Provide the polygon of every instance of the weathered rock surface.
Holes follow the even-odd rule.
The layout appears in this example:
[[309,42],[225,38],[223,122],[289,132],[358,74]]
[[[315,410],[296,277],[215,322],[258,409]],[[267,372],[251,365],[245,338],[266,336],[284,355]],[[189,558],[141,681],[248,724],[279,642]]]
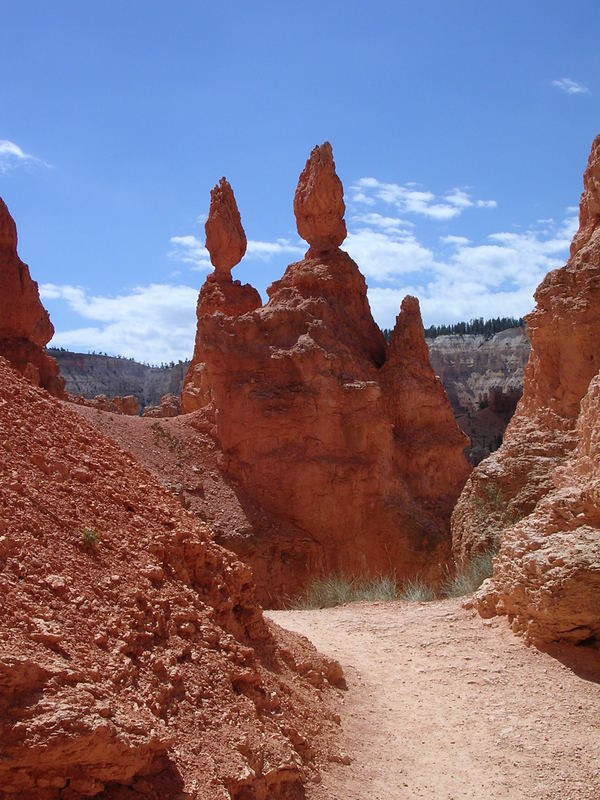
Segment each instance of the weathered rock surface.
[[476,602],[485,613],[507,613],[516,628],[538,642],[562,638],[577,642],[598,634],[591,617],[598,619],[599,520],[594,500],[598,475],[598,454],[595,444],[599,429],[597,372],[600,366],[600,220],[596,204],[600,197],[597,178],[600,155],[600,135],[594,142],[584,180],[579,232],[575,236],[571,258],[565,267],[549,273],[535,292],[536,308],[526,319],[532,350],[525,372],[523,397],[507,429],[502,447],[472,472],[453,514],[453,543],[456,559],[461,562],[477,551],[501,545],[491,582],[485,583]]
[[490,405],[496,410],[512,407],[513,412],[522,393],[523,383],[523,372],[529,356],[530,344],[524,328],[508,328],[488,338],[478,334],[446,335],[427,340],[431,364],[435,372],[442,380],[455,414],[476,411],[482,403]]
[[206,247],[209,251],[211,262],[215,268],[215,277],[219,280],[231,281],[231,270],[242,258],[246,251],[247,241],[241,222],[239,211],[230,185],[224,177],[211,191],[211,199],[209,213],[205,226],[206,240]]
[[147,406],[142,415],[146,417],[162,418],[175,417],[181,413],[181,401],[179,396],[169,393],[162,396],[159,406]]
[[55,333],[47,312],[40,301],[37,283],[31,279],[28,266],[19,259],[17,252],[17,235],[16,226],[4,202],[0,197],[0,355],[8,359],[16,369],[37,385],[60,397],[64,395],[64,382],[59,376],[57,363],[45,353],[44,347]]
[[574,643],[600,638],[600,373],[592,381],[582,403],[577,428],[578,443],[574,456],[554,471],[554,488],[537,505],[532,513],[505,532],[499,554],[495,561],[493,579],[485,582],[475,596],[473,603],[484,617],[500,614],[508,615],[514,631],[535,642],[567,641]]
[[194,800],[218,798],[301,797],[303,783],[315,772],[327,732],[332,730],[326,687],[341,680],[339,665],[318,656],[308,643],[266,622],[255,602],[249,569],[212,542],[210,532],[131,458],[87,424],[70,405],[62,404],[26,382],[0,357],[0,712],[0,794],[25,800],[76,800],[102,793],[102,798],[186,796]]
[[313,149],[300,176],[294,199],[294,211],[299,234],[310,246],[307,256],[315,256],[338,248],[346,238],[347,232],[344,218],[345,208],[342,183],[336,174],[331,145],[327,142]]
[[209,423],[212,416],[223,456],[223,469],[274,523],[228,544],[253,566],[259,590],[270,592],[270,602],[281,603],[315,576],[337,571],[355,574],[396,572],[399,577],[422,574],[435,580],[449,552],[448,516],[470,468],[461,452],[467,441],[456,424],[443,389],[430,366],[417,301],[409,297],[404,302],[389,347],[371,316],[364,279],[353,260],[336,247],[343,237],[343,195],[328,144],[314,150],[300,179],[295,205],[299,227],[311,245],[305,259],[288,267],[283,278],[268,288],[269,302],[263,307],[252,288],[207,280],[200,293],[195,353],[182,393],[183,410],[203,409]]
[[80,395],[67,395],[67,399],[71,402],[78,405],[83,405],[100,410],[124,415],[135,416],[139,414],[139,402],[135,396],[130,395],[123,397],[118,396],[110,398],[103,394],[99,394],[90,399],[86,399]]

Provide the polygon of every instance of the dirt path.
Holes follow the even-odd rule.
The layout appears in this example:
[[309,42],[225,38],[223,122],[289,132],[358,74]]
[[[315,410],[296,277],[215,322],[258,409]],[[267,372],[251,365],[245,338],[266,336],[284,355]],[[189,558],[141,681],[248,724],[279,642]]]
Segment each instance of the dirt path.
[[511,633],[505,619],[486,621],[461,608],[459,601],[452,600],[427,604],[395,603],[358,604],[318,611],[269,612],[269,616],[282,626],[306,635],[321,651],[342,661],[349,687],[340,708],[345,750],[351,759],[350,765],[332,763],[323,775],[322,785],[309,790],[308,800],[399,800],[417,798],[444,800],[600,800],[600,651],[584,648],[547,654],[528,647]]

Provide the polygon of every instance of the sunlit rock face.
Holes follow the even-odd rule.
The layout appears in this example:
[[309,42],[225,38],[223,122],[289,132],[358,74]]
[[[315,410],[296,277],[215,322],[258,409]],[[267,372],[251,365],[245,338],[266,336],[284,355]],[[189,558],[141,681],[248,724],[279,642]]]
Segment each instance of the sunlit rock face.
[[31,279],[28,266],[19,259],[17,252],[17,233],[15,224],[4,201],[0,197],[0,355],[4,357],[21,373],[37,385],[60,397],[64,396],[64,383],[59,376],[58,364],[43,349],[55,333],[47,312],[40,301],[37,283]]
[[500,547],[492,581],[485,583],[476,601],[483,614],[508,613],[515,629],[538,641],[566,640],[579,641],[598,635],[598,573],[600,569],[600,538],[597,487],[599,477],[597,441],[600,422],[598,411],[598,374],[600,364],[600,136],[594,141],[584,179],[584,189],[580,206],[580,227],[574,238],[567,266],[549,273],[535,292],[536,308],[526,319],[532,350],[525,372],[523,397],[505,433],[503,446],[472,473],[453,514],[453,545],[456,558],[463,561],[482,549]]
[[367,298],[365,280],[354,261],[339,248],[345,236],[343,193],[328,142],[314,149],[300,177],[294,203],[299,232],[310,244],[305,259],[290,265],[283,276],[268,289],[269,301],[263,306],[253,287],[223,282],[211,275],[201,290],[197,308],[198,324],[195,353],[182,393],[183,410],[204,409],[213,421],[223,456],[223,469],[264,516],[255,536],[230,537],[226,543],[252,565],[261,599],[275,605],[301,590],[311,578],[337,571],[354,575],[395,573],[399,577],[420,575],[436,580],[450,552],[449,514],[470,469],[462,452],[467,440],[457,426],[443,387],[431,369],[418,304],[413,297],[404,300],[389,346],[373,320]]

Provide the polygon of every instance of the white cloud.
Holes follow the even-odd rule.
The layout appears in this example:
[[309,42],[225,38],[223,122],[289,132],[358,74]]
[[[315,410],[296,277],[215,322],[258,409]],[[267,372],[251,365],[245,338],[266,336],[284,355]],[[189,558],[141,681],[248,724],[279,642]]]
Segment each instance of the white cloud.
[[[413,236],[411,242],[412,252],[400,250],[396,238],[380,231],[361,231],[364,248],[359,264],[367,276],[371,275],[378,282],[395,277],[394,286],[370,286],[369,297],[374,316],[382,327],[392,327],[402,299],[407,293],[419,297],[425,325],[467,320],[475,317],[522,316],[533,308],[533,292],[547,271],[565,264],[571,238],[577,227],[577,219],[570,214],[560,224],[519,233],[500,232],[489,235],[483,243],[472,243],[467,237],[454,235],[441,237],[442,249],[439,253],[426,248]],[[424,256],[420,270],[415,255],[419,253]],[[372,260],[378,267],[366,269]]]
[[575,94],[590,93],[589,88],[572,80],[572,79],[566,77],[552,81],[552,85],[566,93],[571,95]]
[[435,259],[431,250],[419,243],[411,232],[390,230],[384,231],[364,228],[349,232],[342,246],[357,263],[365,276],[374,280],[388,282],[396,279],[401,275],[429,270],[435,267]]
[[200,240],[196,237],[192,235],[186,235],[184,236],[174,236],[169,239],[174,248],[168,254],[170,258],[191,265],[192,269],[204,271],[213,269],[208,252]]
[[38,164],[48,167],[49,165],[44,162],[40,159],[23,151],[17,144],[9,140],[0,139],[0,174],[4,174],[10,170],[20,166],[24,166]]
[[286,254],[303,256],[307,249],[308,245],[302,243],[298,239],[298,243],[294,243],[287,239],[283,238],[279,238],[274,242],[270,242],[250,240],[247,242],[246,258],[257,258],[266,261],[270,260],[273,256]]
[[53,304],[66,303],[71,311],[95,324],[57,332],[50,345],[76,350],[94,350],[127,356],[151,363],[169,362],[190,357],[193,349],[196,327],[195,309],[198,295],[197,289],[183,285],[155,284],[136,287],[129,292],[115,296],[93,295],[81,286],[45,284],[40,287],[41,297],[48,306],[52,317]]
[[[201,241],[195,235],[172,236],[170,241],[174,248],[168,253],[170,258],[192,265],[192,269],[202,271],[212,270],[209,254]],[[297,256],[302,256],[308,247],[301,244],[299,239],[297,243],[285,238],[280,238],[272,242],[251,240],[247,242],[246,258],[250,260],[257,259],[264,261],[269,261],[275,256],[286,254]]]
[[440,221],[448,220],[458,217],[465,209],[473,207],[482,208],[495,208],[497,204],[495,200],[475,200],[463,189],[455,188],[447,192],[440,198],[430,191],[421,189],[411,182],[403,184],[389,183],[382,182],[372,177],[362,177],[351,188],[351,202],[373,206],[377,200],[393,206],[402,214],[413,214]]

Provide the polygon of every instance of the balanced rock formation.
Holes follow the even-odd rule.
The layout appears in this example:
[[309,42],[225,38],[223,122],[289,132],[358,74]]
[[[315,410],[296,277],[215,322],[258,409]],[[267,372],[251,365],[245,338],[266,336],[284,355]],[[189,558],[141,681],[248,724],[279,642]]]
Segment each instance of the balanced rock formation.
[[327,751],[335,753],[335,743],[323,739],[335,730],[328,698],[331,685],[342,681],[339,665],[318,655],[309,643],[268,623],[254,600],[251,571],[212,541],[209,530],[133,460],[71,409],[25,381],[0,357],[0,646],[0,796],[27,800],[75,800],[100,794],[105,798],[143,797],[155,800],[185,796],[191,800],[299,797]]
[[598,578],[600,567],[600,518],[598,514],[597,484],[600,473],[598,463],[600,335],[600,135],[593,144],[585,179],[580,209],[580,224],[567,266],[549,273],[535,292],[536,308],[526,319],[532,350],[525,372],[523,397],[506,431],[503,446],[472,473],[453,514],[453,543],[456,560],[463,561],[480,550],[500,547],[492,581],[485,582],[476,600],[483,613],[508,613],[515,628],[537,642],[558,639],[581,641],[599,633]]
[[294,199],[294,209],[298,233],[310,246],[307,257],[336,250],[343,242],[347,234],[344,217],[345,209],[343,198],[343,186],[335,171],[331,145],[327,142],[313,149],[300,176]]
[[[208,218],[205,225],[206,245],[215,271],[209,275],[199,294],[197,309],[197,318],[213,314],[241,315],[261,306],[260,294],[248,284],[242,286],[240,282],[232,280],[231,269],[243,258],[247,242],[231,185],[223,178],[211,191],[211,200]],[[206,384],[205,370],[200,339],[197,334],[193,359],[182,384],[181,407],[184,412],[194,411],[205,406],[209,400],[209,390]]]
[[462,451],[467,441],[456,424],[442,385],[431,370],[417,300],[405,299],[389,347],[370,313],[364,278],[351,258],[338,248],[345,235],[343,191],[336,173],[329,143],[314,149],[300,178],[294,204],[300,233],[307,238],[310,247],[306,258],[288,267],[283,278],[268,288],[269,302],[263,307],[252,287],[220,283],[217,276],[209,276],[200,293],[197,310],[198,326],[194,356],[181,397],[184,411],[202,408],[205,419],[212,419],[223,455],[223,469],[268,519],[250,536],[231,537],[226,544],[252,565],[262,601],[275,606],[302,589],[311,578],[337,571],[355,575],[396,573],[398,578],[421,575],[435,580],[449,553],[449,515],[469,470]]
[[17,252],[17,235],[16,226],[4,202],[0,197],[0,355],[9,360],[14,367],[34,383],[48,390],[51,394],[60,397],[64,396],[64,382],[59,376],[58,364],[43,349],[55,332],[47,312],[40,301],[37,283],[31,279],[28,266],[19,259]]

